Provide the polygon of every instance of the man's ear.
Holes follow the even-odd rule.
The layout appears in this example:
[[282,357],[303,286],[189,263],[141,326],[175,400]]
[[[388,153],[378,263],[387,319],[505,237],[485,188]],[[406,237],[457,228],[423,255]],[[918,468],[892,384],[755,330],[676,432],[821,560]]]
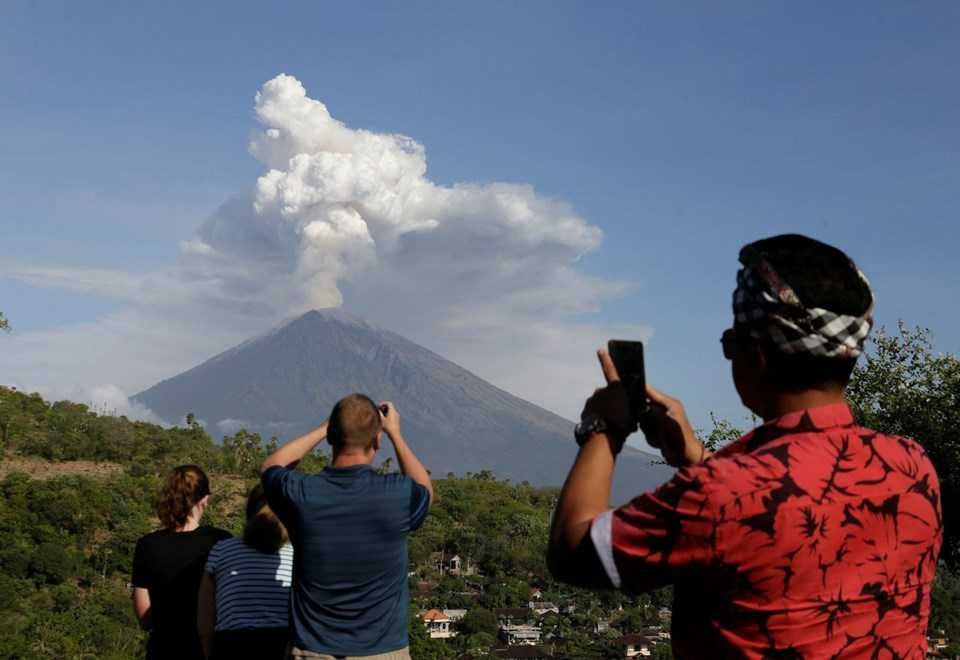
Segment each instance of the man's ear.
[[766,349],[760,346],[756,346],[751,350],[755,354],[751,357],[754,360],[757,371],[766,377],[769,361],[767,356]]

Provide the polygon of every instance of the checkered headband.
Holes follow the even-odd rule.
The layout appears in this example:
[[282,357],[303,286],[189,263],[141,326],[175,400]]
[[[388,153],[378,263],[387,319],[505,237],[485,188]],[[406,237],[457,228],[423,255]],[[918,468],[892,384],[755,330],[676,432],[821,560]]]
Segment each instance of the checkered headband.
[[[746,327],[754,339],[771,341],[780,352],[788,354],[809,354],[814,356],[834,358],[855,358],[860,355],[872,325],[873,301],[862,316],[839,315],[823,308],[806,308],[794,291],[759,253],[746,247],[741,253],[740,260],[745,266],[737,274],[737,287],[732,298],[736,325]],[[859,276],[869,288],[869,283],[864,274],[853,266]]]

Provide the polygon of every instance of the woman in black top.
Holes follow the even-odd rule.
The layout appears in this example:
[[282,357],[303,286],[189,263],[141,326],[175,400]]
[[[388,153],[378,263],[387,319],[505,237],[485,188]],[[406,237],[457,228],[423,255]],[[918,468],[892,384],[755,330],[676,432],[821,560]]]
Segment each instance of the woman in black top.
[[199,524],[209,500],[209,481],[202,469],[194,465],[176,467],[166,479],[157,504],[157,514],[164,528],[146,535],[138,541],[134,555],[132,583],[134,611],[142,626],[150,632],[146,660],[204,660],[197,630],[197,596],[207,555],[214,544],[231,536],[227,531]]

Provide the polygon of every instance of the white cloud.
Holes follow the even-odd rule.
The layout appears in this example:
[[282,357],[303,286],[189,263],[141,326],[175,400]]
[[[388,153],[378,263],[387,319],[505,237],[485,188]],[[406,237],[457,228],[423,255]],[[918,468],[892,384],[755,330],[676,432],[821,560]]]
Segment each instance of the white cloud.
[[106,383],[89,386],[65,385],[55,386],[25,387],[16,381],[9,384],[23,391],[37,391],[49,402],[65,400],[82,403],[98,414],[117,416],[124,416],[131,420],[148,422],[164,426],[172,425],[142,403],[131,400],[123,389],[113,383]]
[[255,97],[255,115],[261,126],[248,148],[266,169],[250,189],[225,202],[199,229],[195,238],[181,243],[178,263],[167,271],[141,274],[31,266],[14,268],[15,275],[34,283],[111,296],[125,303],[121,310],[95,323],[8,338],[18,355],[0,355],[1,370],[31,383],[115,382],[130,392],[170,376],[282,319],[312,308],[341,306],[436,350],[519,395],[571,417],[599,374],[591,354],[608,336],[646,336],[650,331],[636,325],[612,326],[583,320],[629,290],[631,285],[588,276],[576,267],[579,257],[600,247],[603,232],[580,217],[568,203],[539,195],[531,186],[501,183],[440,186],[428,179],[425,147],[406,136],[350,128],[332,116],[324,104],[308,97],[300,81],[283,74],[266,83]]
[[244,420],[227,418],[221,420],[216,423],[216,428],[220,435],[227,436],[234,434],[242,429],[248,429],[254,426],[251,422]]
[[156,424],[169,425],[156,414],[142,403],[131,401],[123,390],[114,384],[103,384],[94,387],[89,390],[84,400],[90,407],[99,412],[105,414],[124,416],[133,420],[151,422]]

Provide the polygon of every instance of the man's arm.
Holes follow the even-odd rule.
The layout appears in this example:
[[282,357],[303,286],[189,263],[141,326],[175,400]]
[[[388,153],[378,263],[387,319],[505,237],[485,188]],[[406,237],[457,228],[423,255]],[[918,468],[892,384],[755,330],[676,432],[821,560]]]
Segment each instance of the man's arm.
[[[598,355],[607,387],[596,391],[585,404],[583,417],[597,416],[607,422],[608,431],[594,434],[583,443],[561,492],[552,523],[547,559],[549,570],[558,579],[580,586],[598,588],[611,586],[611,581],[598,556],[591,538],[591,527],[595,519],[608,510],[616,455],[622,446],[631,426],[628,400],[614,365],[607,351],[599,351]],[[646,394],[657,406],[651,406],[653,419],[643,426],[649,443],[661,451],[668,463],[675,466],[689,465],[703,461],[711,455],[696,437],[688,420],[682,403],[649,386]]]
[[294,467],[318,445],[327,435],[328,422],[324,421],[321,425],[309,432],[283,445],[265,459],[260,468],[261,475],[272,467],[278,466],[290,468]]
[[431,504],[434,496],[432,481],[427,471],[404,439],[400,430],[400,416],[393,402],[381,402],[381,408],[385,407],[387,412],[383,416],[383,428],[393,444],[400,471],[427,490]]
[[[602,570],[598,570],[595,555],[591,563],[589,531],[593,520],[602,513],[608,510],[616,455],[626,437],[605,433],[595,433],[583,443],[561,491],[552,522],[547,558],[549,570],[557,579],[579,586],[599,588],[611,586]],[[619,377],[609,355],[603,350],[597,354],[608,386],[619,382]],[[610,398],[604,390],[598,390],[585,406],[585,413],[602,413],[592,408],[604,407],[602,399],[609,405]]]

